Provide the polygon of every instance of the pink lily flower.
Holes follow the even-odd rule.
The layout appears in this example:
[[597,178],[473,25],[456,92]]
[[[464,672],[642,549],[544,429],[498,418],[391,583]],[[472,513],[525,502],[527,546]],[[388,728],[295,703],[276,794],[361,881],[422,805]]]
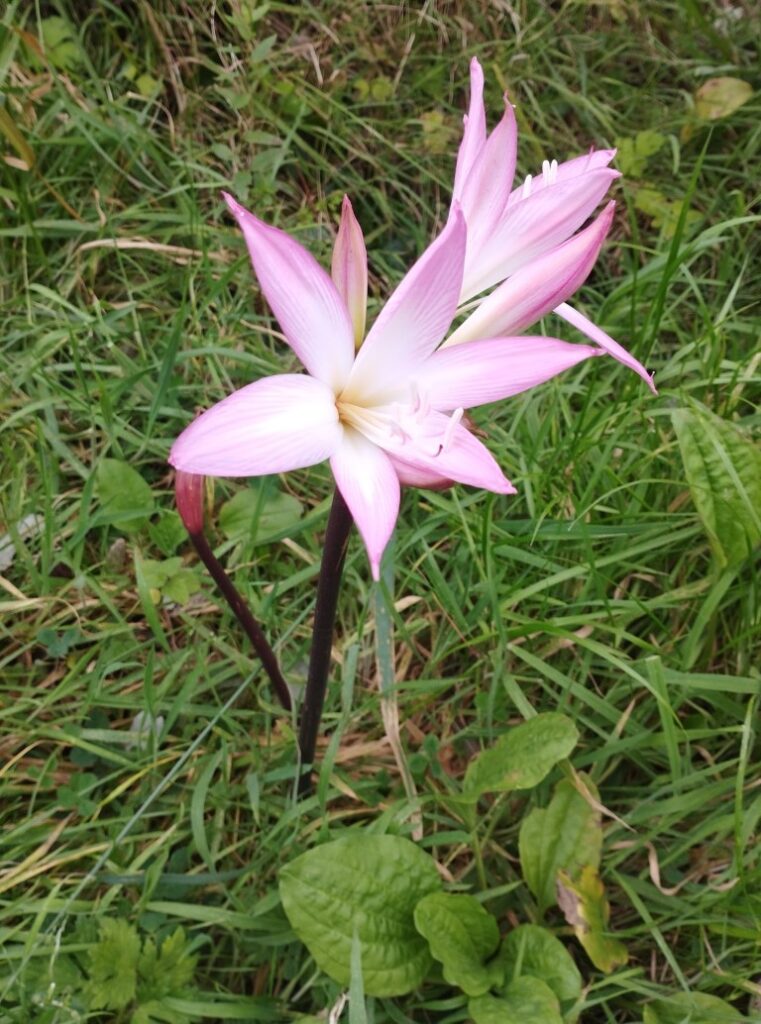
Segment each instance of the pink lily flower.
[[543,337],[486,335],[448,348],[440,348],[460,302],[467,249],[466,220],[457,202],[446,226],[402,280],[374,322],[359,350],[366,308],[367,270],[364,242],[349,201],[345,199],[333,263],[333,280],[300,244],[283,231],[265,224],[227,195],[225,199],[244,234],[257,279],[287,341],[307,372],[278,374],[244,386],[202,414],[182,432],[171,449],[169,461],[181,473],[218,476],[258,476],[306,467],[327,460],[367,548],[373,577],[378,580],[381,557],[397,520],[401,484],[429,486],[456,481],[506,495],[516,491],[486,447],[462,424],[463,410],[513,395],[537,385],[589,357],[603,354],[600,348]]
[[598,150],[562,163],[544,161],[540,175],[529,175],[521,186],[513,188],[517,146],[517,128],[512,106],[505,96],[505,113],[496,128],[487,136],[483,95],[484,75],[476,58],[471,61],[471,95],[455,171],[452,209],[461,208],[467,224],[468,237],[459,312],[472,307],[471,299],[496,285],[501,285],[484,298],[476,301],[476,310],[444,343],[453,346],[479,337],[517,334],[552,310],[589,337],[595,344],[642,377],[655,393],[652,375],[617,342],[566,302],[568,298],[582,285],[594,265],[612,221],[614,203],[609,203],[589,227],[576,233],[595,210],[619,173],[609,167],[616,150]]

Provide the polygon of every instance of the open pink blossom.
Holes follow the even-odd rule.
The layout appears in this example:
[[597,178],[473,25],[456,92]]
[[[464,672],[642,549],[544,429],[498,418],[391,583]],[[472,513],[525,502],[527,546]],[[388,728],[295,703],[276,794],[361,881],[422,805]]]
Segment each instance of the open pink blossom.
[[250,383],[207,410],[186,428],[171,448],[170,463],[182,473],[217,476],[256,476],[302,468],[327,460],[365,543],[374,577],[378,578],[381,557],[397,519],[401,483],[422,486],[455,481],[506,495],[516,491],[485,446],[463,424],[463,410],[522,392],[594,355],[603,354],[601,348],[543,337],[487,335],[447,348],[440,348],[460,302],[467,247],[466,219],[456,203],[446,227],[404,277],[376,319],[358,351],[354,339],[364,322],[367,284],[365,248],[360,228],[346,200],[333,263],[333,280],[298,242],[281,230],[267,225],[226,195],[227,203],[242,229],[259,283],[287,341],[307,372],[276,375]]
[[494,292],[476,301],[476,310],[444,344],[455,345],[480,337],[517,334],[552,310],[637,374],[655,391],[651,374],[618,343],[565,301],[581,286],[592,269],[611,224],[614,204],[610,202],[589,228],[578,231],[597,208],[619,173],[609,167],[616,150],[598,150],[559,164],[556,160],[544,161],[541,171],[513,189],[518,134],[512,106],[506,96],[504,116],[488,136],[483,98],[484,75],[478,60],[471,61],[471,99],[456,163],[452,209],[460,209],[465,217],[468,235],[459,310],[472,308],[474,298],[499,285]]

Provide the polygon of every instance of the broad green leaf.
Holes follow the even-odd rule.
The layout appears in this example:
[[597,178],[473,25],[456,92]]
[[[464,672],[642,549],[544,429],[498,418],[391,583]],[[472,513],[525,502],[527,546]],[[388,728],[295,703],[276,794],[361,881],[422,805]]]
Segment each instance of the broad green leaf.
[[473,996],[482,995],[501,980],[500,972],[484,962],[495,952],[499,942],[499,929],[493,916],[472,896],[435,892],[423,898],[415,908],[414,919],[417,931],[427,939],[432,956],[442,964],[444,978],[447,982],[460,988],[467,994]]
[[271,494],[249,487],[240,491],[221,506],[219,517],[220,527],[227,537],[236,541],[252,540],[257,544],[266,543],[272,536],[287,530],[298,521],[302,513],[302,505],[297,499],[281,491],[276,491]]
[[96,471],[96,493],[100,502],[102,513],[119,529],[125,532],[137,531],[146,524],[148,518],[154,510],[154,496],[150,487],[137,470],[124,461],[104,457],[100,462]]
[[468,1004],[469,1014],[475,1024],[564,1024],[558,1001],[551,989],[541,979],[525,976],[517,979],[507,987],[501,997],[497,998],[489,995],[471,999]]
[[707,80],[695,93],[695,112],[701,120],[715,120],[729,115],[749,100],[753,94],[752,86],[744,80],[732,77],[715,77]]
[[624,175],[638,177],[643,174],[649,157],[658,152],[666,142],[666,138],[662,133],[648,129],[636,133],[638,134],[632,138],[622,138],[616,139],[615,144],[617,148],[617,163]]
[[419,986],[433,963],[427,942],[415,929],[414,910],[421,899],[442,887],[433,859],[410,841],[402,837],[352,834],[310,850],[282,868],[279,880],[280,893],[287,918],[322,970],[345,987],[350,983],[352,938],[356,930],[359,939],[365,994],[375,996],[403,995]]
[[[673,238],[680,220],[684,201],[679,199],[669,199],[658,190],[650,188],[638,188],[634,199],[635,207],[647,215],[652,221],[654,227],[661,228],[666,239]],[[701,220],[701,216],[696,210],[688,210],[685,220],[685,232],[689,232],[691,228]]]
[[716,416],[698,403],[693,403],[692,408],[675,410],[672,417],[692,497],[718,563],[722,567],[737,565],[749,555],[761,540],[761,449],[733,425]]
[[162,595],[170,601],[180,605],[185,605],[193,594],[201,590],[201,582],[196,572],[189,568],[183,568],[170,577],[161,589]]
[[[522,821],[519,838],[519,850],[523,877],[537,901],[541,914],[556,903],[556,880],[561,869],[574,879],[586,864],[598,868],[600,863],[602,836],[600,816],[570,781],[564,779],[559,782],[547,809],[533,809]],[[580,775],[581,780],[596,800],[599,796],[593,782],[586,776]]]
[[485,792],[505,792],[530,788],[541,782],[555,765],[570,754],[578,739],[578,733],[572,721],[561,714],[552,712],[538,715],[502,734],[492,746],[481,753],[471,762],[465,776],[462,798],[474,801]]
[[41,20],[40,25],[45,56],[55,67],[65,70],[69,70],[82,61],[82,53],[78,42],[69,23],[63,17],[51,16]]
[[582,977],[566,947],[549,930],[533,924],[524,924],[512,930],[503,941],[496,960],[503,969],[505,982],[508,987],[517,978],[526,976],[540,979],[548,986],[565,1009],[569,1009],[579,999],[582,989]]
[[655,1000],[644,1007],[644,1024],[741,1024],[746,1018],[722,999],[708,994],[679,992],[669,997]]
[[140,951],[140,939],[134,926],[122,919],[103,918],[99,925],[99,942],[88,951],[88,972],[89,978],[87,989],[89,1008],[118,1010],[127,1006],[135,998],[137,983],[137,968]]
[[578,879],[574,881],[562,871],[559,875],[558,888],[558,902],[565,917],[593,964],[606,974],[627,962],[628,954],[624,945],[607,933],[610,911],[602,882],[595,867],[589,865],[583,869]]

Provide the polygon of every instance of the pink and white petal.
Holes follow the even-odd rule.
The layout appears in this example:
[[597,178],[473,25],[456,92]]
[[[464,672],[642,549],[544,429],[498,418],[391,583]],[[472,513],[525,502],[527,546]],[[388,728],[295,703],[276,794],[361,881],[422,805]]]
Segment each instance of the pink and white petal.
[[364,338],[366,319],[368,280],[367,254],[362,230],[355,216],[348,196],[344,196],[338,233],[335,242],[332,259],[332,279],[349,312],[354,331],[355,348],[359,348]]
[[400,486],[398,477],[387,454],[352,428],[345,428],[340,444],[331,457],[331,467],[338,487],[353,517],[368,552],[373,578],[379,580],[381,558],[393,531],[398,514],[400,498]]
[[517,493],[514,487],[505,476],[494,458],[485,446],[463,426],[441,413],[432,411],[427,416],[419,435],[412,439],[402,440],[395,435],[383,440],[383,447],[389,455],[404,462],[413,470],[503,494]]
[[474,312],[444,343],[444,348],[475,339],[500,337],[518,334],[572,295],[583,283],[593,268],[611,224],[615,203],[611,201],[597,219],[588,227],[565,242],[520,268],[481,302]]
[[504,210],[512,185],[515,169],[517,146],[517,130],[515,117],[512,106],[505,96],[505,112],[500,122],[492,132],[473,163],[462,193],[462,208],[466,221],[468,233],[467,245],[469,250],[477,250],[497,224]]
[[[588,153],[561,163],[556,168],[554,175],[545,175],[541,173],[532,176],[530,194],[533,194],[553,183],[564,182],[595,170],[607,167],[616,155],[617,149],[592,150]],[[522,184],[511,192],[506,205],[510,206],[527,197]]]
[[215,476],[255,476],[288,471],[313,465],[329,458],[340,444],[343,428],[339,420],[332,391],[325,384],[309,376],[288,374],[264,378],[236,391],[203,413],[182,432],[172,446],[168,461],[177,469],[187,473]]
[[358,353],[343,397],[345,401],[365,406],[381,402],[407,388],[408,378],[440,343],[450,325],[457,306],[461,285],[466,242],[466,224],[457,204],[444,229],[404,277],[380,313]]
[[444,477],[427,469],[415,466],[396,456],[389,456],[402,486],[407,486],[435,490],[442,490],[452,486],[454,481],[450,478]]
[[265,296],[288,342],[309,373],[338,392],[346,381],[353,361],[354,349],[354,332],[347,309],[330,277],[309,252],[287,233],[264,223],[238,203],[227,193],[222,194],[243,232],[255,272]]
[[652,374],[622,346],[585,316],[567,303],[562,303],[553,311],[592,340],[601,349],[612,356],[619,362],[631,369],[643,379],[654,394],[657,393]]
[[458,151],[454,183],[453,198],[459,201],[473,165],[486,140],[486,120],[483,99],[484,75],[479,61],[474,56],[470,64],[470,100],[468,114],[463,117],[464,128],[462,141]]
[[590,357],[604,354],[594,346],[571,344],[558,339],[541,336],[517,336],[474,341],[435,352],[422,368],[417,379],[418,387],[434,409],[441,411],[469,408],[503,399],[535,387]]
[[618,172],[608,169],[600,169],[567,181],[548,186],[508,209],[488,240],[477,253],[468,256],[461,295],[461,302],[508,277],[522,266],[565,241],[579,228],[600,202],[613,180],[620,176]]

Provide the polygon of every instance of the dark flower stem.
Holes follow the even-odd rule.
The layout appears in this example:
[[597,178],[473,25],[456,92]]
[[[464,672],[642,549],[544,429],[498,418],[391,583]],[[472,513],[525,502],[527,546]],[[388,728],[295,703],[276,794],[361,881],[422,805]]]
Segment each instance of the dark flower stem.
[[340,583],[349,535],[353,521],[351,514],[340,492],[336,488],[329,516],[318,582],[312,643],[307,681],[299,731],[299,748],[302,773],[299,780],[299,793],[304,796],[312,790],[311,769],[314,759],[317,737],[324,701],[330,665],[332,641]]
[[198,554],[249,638],[269,677],[277,697],[284,708],[289,712],[292,708],[291,696],[275,655],[260,626],[253,616],[246,603],[213,553],[202,531],[189,531],[190,538]]

